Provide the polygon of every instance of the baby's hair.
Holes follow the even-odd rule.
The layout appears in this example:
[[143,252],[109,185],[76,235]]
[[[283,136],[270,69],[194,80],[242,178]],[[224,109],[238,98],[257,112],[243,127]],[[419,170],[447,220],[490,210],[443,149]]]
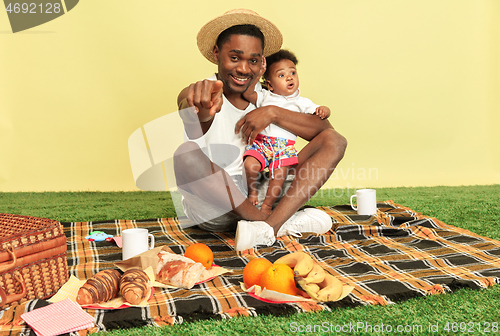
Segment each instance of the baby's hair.
[[291,52],[287,50],[282,49],[277,52],[267,57],[266,58],[266,65],[267,63],[266,71],[263,76],[264,77],[264,81],[268,79],[269,77],[269,70],[272,64],[283,60],[289,60],[295,64],[296,65],[298,64],[298,60],[296,56]]

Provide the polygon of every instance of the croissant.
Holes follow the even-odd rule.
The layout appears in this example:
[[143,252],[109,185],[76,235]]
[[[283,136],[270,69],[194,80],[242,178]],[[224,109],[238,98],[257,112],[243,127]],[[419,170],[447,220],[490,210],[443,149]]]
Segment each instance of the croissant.
[[133,305],[137,305],[145,298],[148,293],[149,287],[149,278],[147,274],[143,271],[138,269],[128,269],[122,276],[120,280],[120,292],[123,298],[128,302]]
[[117,296],[119,288],[120,272],[113,269],[108,269],[99,272],[85,282],[85,283],[79,290],[77,296],[77,303],[81,305],[106,302]]

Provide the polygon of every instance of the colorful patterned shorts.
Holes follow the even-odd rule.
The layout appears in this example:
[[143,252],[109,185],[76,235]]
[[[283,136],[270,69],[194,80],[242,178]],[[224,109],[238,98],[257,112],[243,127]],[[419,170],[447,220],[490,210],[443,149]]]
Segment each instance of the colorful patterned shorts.
[[243,156],[243,160],[247,156],[255,157],[261,164],[261,171],[268,166],[270,171],[271,170],[281,167],[294,165],[298,163],[297,152],[294,146],[295,142],[296,141],[284,138],[265,136],[267,135],[258,134],[253,144],[247,145]]

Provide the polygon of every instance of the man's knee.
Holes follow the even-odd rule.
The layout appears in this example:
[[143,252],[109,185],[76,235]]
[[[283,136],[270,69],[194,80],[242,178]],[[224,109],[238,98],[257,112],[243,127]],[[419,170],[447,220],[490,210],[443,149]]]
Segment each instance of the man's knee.
[[191,174],[196,174],[196,171],[200,169],[208,159],[199,146],[194,142],[188,141],[190,142],[185,142],[178,147],[174,154],[173,161],[175,174],[177,179],[182,179],[183,176],[186,177]]
[[178,147],[174,153],[174,166],[175,170],[181,169],[185,167],[190,167],[201,159],[201,156],[205,156],[204,155],[200,147],[196,142],[188,141],[182,144]]
[[339,162],[343,157],[345,153],[347,145],[347,139],[335,130],[332,128],[323,131],[319,134],[322,138],[323,148],[326,149],[334,155]]
[[198,151],[202,151],[201,150],[197,143],[190,141],[188,141],[183,143],[178,147],[174,153],[174,160],[178,159],[180,160],[184,160]]

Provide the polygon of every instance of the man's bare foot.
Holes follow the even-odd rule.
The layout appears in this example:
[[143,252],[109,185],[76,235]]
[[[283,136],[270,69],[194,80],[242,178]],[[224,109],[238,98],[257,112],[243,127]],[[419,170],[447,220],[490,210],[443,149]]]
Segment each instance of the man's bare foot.
[[272,207],[266,204],[262,204],[261,209],[260,208],[261,212],[262,212],[269,215],[272,213]]

